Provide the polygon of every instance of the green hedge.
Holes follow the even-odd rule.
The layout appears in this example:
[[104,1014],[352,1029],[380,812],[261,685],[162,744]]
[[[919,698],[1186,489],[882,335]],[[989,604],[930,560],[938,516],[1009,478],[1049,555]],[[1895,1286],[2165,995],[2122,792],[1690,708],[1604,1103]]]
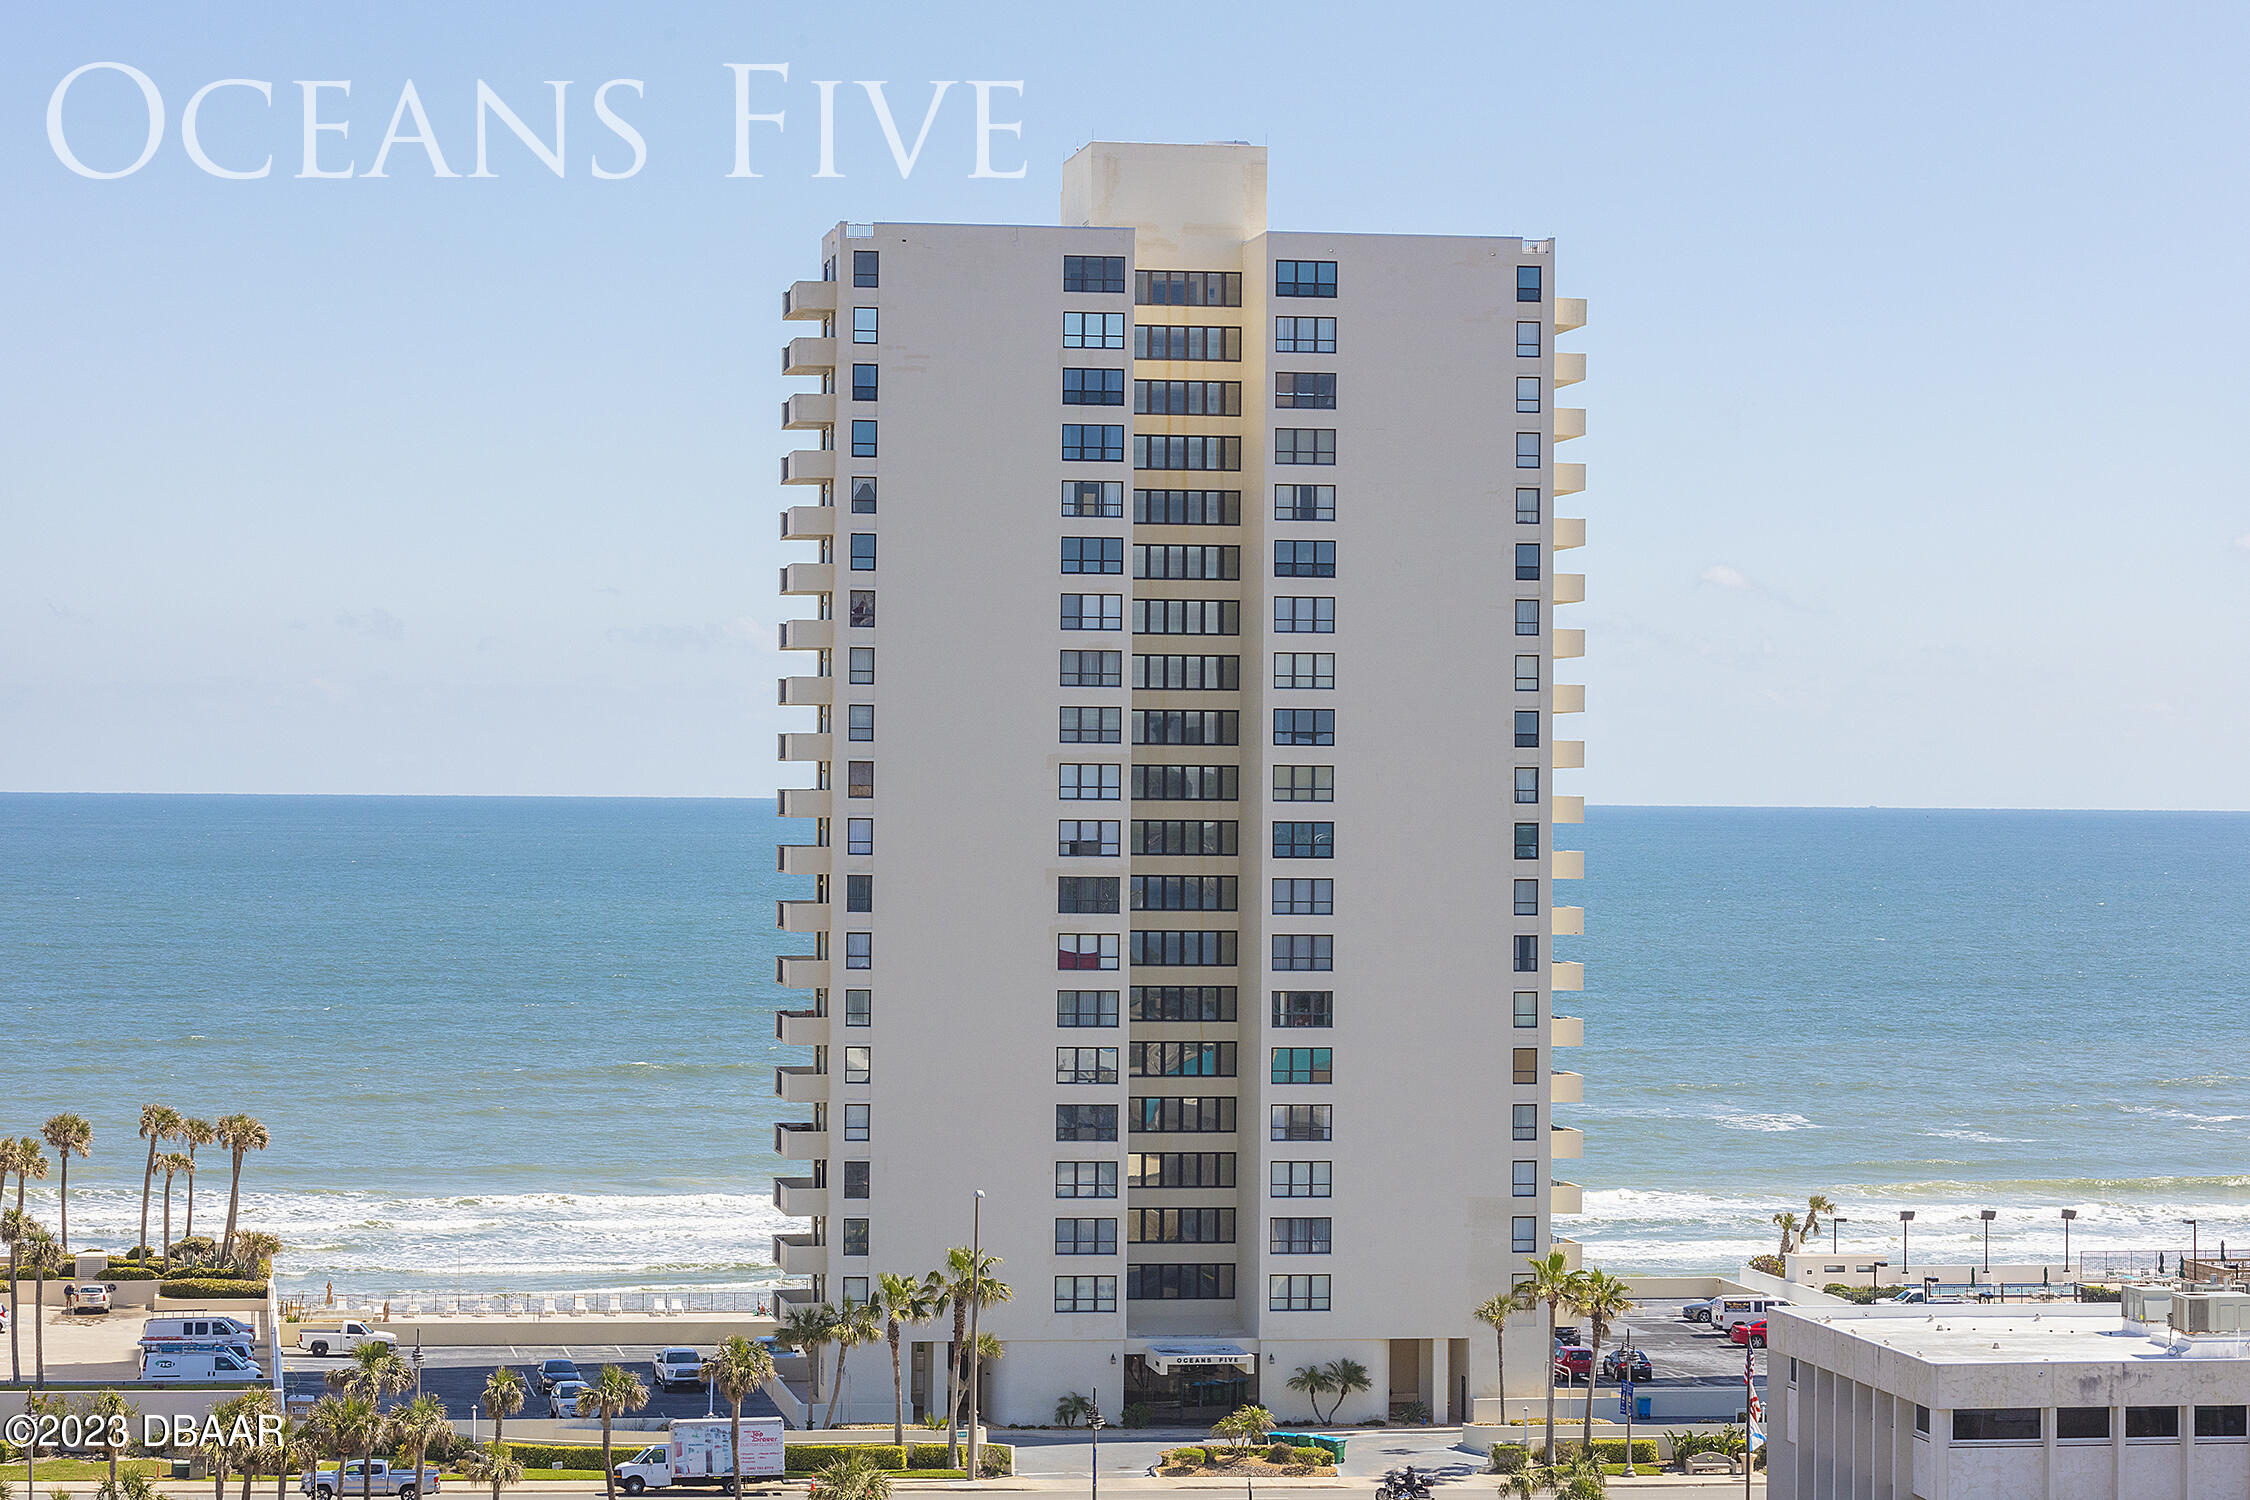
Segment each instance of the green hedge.
[[1293,1461],[1298,1464],[1318,1467],[1330,1465],[1335,1462],[1334,1455],[1324,1448],[1309,1445],[1293,1448]]
[[112,1257],[100,1279],[106,1281],[150,1281],[158,1279],[158,1272],[134,1264],[130,1264]]
[[[785,1468],[791,1472],[805,1472],[819,1469],[830,1463],[858,1454],[876,1468],[897,1471],[907,1467],[906,1450],[900,1446],[886,1443],[809,1443],[805,1444],[788,1444],[785,1450]],[[942,1464],[943,1445],[919,1445],[915,1447],[936,1447]]]
[[[1544,1439],[1531,1445],[1515,1442],[1494,1444],[1490,1449],[1491,1472],[1509,1474],[1521,1472],[1535,1460],[1544,1458]],[[1594,1450],[1605,1463],[1623,1464],[1626,1460],[1623,1439],[1595,1439]],[[1655,1465],[1659,1462],[1657,1441],[1635,1439],[1632,1445],[1632,1462],[1637,1465]],[[1582,1445],[1577,1439],[1564,1440],[1558,1437],[1557,1458],[1567,1458],[1578,1451]]]
[[947,1468],[948,1459],[947,1445],[943,1443],[925,1443],[909,1443],[906,1454],[906,1467],[910,1470]]
[[156,1292],[159,1298],[209,1300],[266,1300],[269,1291],[267,1283],[227,1279],[174,1277],[163,1281]]
[[[528,1470],[548,1470],[558,1463],[566,1470],[590,1470],[598,1473],[603,1471],[602,1451],[599,1446],[566,1445],[508,1442],[507,1446],[514,1458]],[[621,1460],[639,1451],[645,1442],[633,1441],[615,1449]],[[636,1433],[631,1436],[637,1440],[647,1435]]]

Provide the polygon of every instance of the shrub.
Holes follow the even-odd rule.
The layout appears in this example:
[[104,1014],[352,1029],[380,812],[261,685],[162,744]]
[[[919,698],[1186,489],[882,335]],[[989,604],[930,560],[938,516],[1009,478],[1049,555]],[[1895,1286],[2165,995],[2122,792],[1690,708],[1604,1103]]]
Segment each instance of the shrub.
[[1093,1400],[1082,1393],[1070,1392],[1058,1399],[1054,1413],[1055,1421],[1066,1429],[1074,1428],[1080,1419],[1089,1418],[1097,1409]]
[[[785,1450],[785,1469],[792,1473],[813,1471],[855,1455],[862,1455],[867,1466],[888,1471],[898,1471],[907,1467],[906,1450],[896,1444],[818,1443],[814,1444],[788,1444]],[[936,1447],[942,1461],[943,1445],[914,1445],[918,1447]]]
[[[528,1471],[549,1469],[558,1465],[567,1470],[602,1472],[602,1459],[600,1446],[561,1445],[518,1442],[508,1442],[507,1446],[512,1457]],[[619,1454],[620,1461],[630,1456],[630,1451]]]
[[151,1281],[159,1279],[156,1271],[112,1257],[100,1279],[107,1281]]
[[1521,1443],[1495,1443],[1490,1448],[1490,1471],[1497,1474],[1514,1474],[1522,1472],[1528,1467],[1530,1459],[1528,1447]]
[[2081,1286],[2079,1294],[2079,1301],[2091,1303],[2119,1303],[2121,1299],[2121,1288],[2113,1286]]
[[1394,1404],[1391,1409],[1392,1419],[1405,1425],[1418,1426],[1428,1425],[1431,1419],[1431,1413],[1428,1405],[1417,1400]]
[[1166,1463],[1174,1466],[1201,1467],[1209,1462],[1208,1450],[1199,1446],[1184,1446],[1170,1451],[1164,1455]]
[[[1623,1464],[1626,1460],[1624,1440],[1611,1438],[1594,1440],[1593,1449],[1597,1457],[1605,1464]],[[1658,1463],[1658,1444],[1653,1440],[1635,1439],[1632,1445],[1632,1462],[1637,1465],[1654,1465]],[[1566,1459],[1582,1451],[1583,1443],[1571,1441],[1558,1443],[1558,1456]]]
[[980,1474],[986,1477],[1000,1477],[1013,1475],[1013,1449],[1006,1446],[988,1445],[980,1450]]
[[1763,1254],[1751,1258],[1748,1262],[1749,1269],[1777,1277],[1786,1275],[1785,1264],[1779,1255]]
[[1151,1415],[1150,1408],[1144,1403],[1128,1403],[1122,1408],[1119,1425],[1125,1428],[1146,1428],[1149,1424]]
[[209,1300],[265,1300],[268,1294],[267,1283],[196,1277],[175,1277],[165,1279],[157,1289],[158,1298]]
[[1266,1461],[1276,1465],[1285,1465],[1296,1462],[1296,1448],[1287,1442],[1274,1442],[1269,1445],[1265,1453]]
[[1318,1467],[1325,1466],[1333,1462],[1333,1457],[1327,1449],[1315,1446],[1302,1446],[1292,1449],[1292,1461],[1297,1464]]
[[948,1456],[947,1445],[942,1443],[911,1443],[906,1447],[906,1468],[911,1469],[940,1469],[948,1467]]

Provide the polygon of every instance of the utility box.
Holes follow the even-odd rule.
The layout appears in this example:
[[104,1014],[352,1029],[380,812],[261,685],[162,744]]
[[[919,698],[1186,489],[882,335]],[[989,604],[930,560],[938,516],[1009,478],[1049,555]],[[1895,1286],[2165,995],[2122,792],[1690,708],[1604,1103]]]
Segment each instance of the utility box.
[[2216,1292],[2190,1292],[2175,1293],[2171,1298],[2169,1324],[2177,1332],[2193,1335],[2220,1334],[2240,1336],[2250,1332],[2250,1293],[2230,1291]]

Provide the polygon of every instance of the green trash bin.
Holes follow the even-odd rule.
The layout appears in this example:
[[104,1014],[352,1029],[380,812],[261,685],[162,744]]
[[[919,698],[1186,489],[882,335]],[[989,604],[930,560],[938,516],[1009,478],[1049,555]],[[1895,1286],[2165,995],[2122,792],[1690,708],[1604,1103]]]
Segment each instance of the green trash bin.
[[1320,1435],[1313,1435],[1310,1440],[1310,1445],[1320,1447],[1330,1452],[1339,1466],[1343,1463],[1346,1449],[1346,1438]]
[[191,1478],[191,1461],[182,1459],[172,1459],[170,1463],[170,1478],[174,1480],[187,1480]]

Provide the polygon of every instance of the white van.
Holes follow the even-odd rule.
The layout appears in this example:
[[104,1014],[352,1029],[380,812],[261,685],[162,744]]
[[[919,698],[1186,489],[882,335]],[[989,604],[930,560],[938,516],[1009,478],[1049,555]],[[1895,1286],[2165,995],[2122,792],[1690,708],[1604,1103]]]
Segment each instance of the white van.
[[159,1351],[149,1351],[143,1355],[141,1378],[148,1383],[170,1383],[251,1384],[263,1382],[266,1377],[258,1365],[231,1351]]
[[1766,1317],[1770,1308],[1789,1306],[1785,1299],[1752,1295],[1716,1298],[1710,1309],[1710,1322],[1715,1331],[1730,1334],[1734,1326],[1757,1321]]
[[162,1350],[169,1352],[230,1350],[246,1357],[254,1354],[258,1341],[255,1326],[240,1319],[222,1316],[201,1315],[193,1317],[160,1317],[145,1320],[139,1342],[143,1351]]

